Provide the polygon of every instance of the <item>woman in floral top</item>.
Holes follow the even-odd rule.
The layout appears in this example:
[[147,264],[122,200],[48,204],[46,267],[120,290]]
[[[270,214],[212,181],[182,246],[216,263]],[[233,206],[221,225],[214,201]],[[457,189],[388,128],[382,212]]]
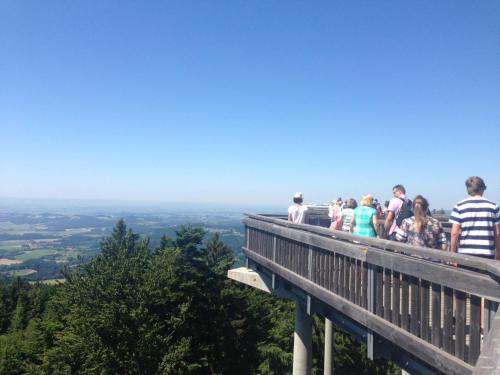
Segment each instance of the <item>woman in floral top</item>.
[[419,195],[413,200],[413,210],[414,216],[403,220],[401,226],[397,229],[396,236],[396,240],[407,243],[411,245],[446,250],[446,237],[441,224],[439,221],[427,215],[429,205],[427,200],[423,196]]

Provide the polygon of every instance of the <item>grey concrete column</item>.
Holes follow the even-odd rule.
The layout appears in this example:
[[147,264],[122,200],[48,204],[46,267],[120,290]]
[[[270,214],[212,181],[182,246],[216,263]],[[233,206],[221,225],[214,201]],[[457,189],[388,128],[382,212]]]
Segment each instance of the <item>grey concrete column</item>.
[[324,362],[324,375],[333,375],[333,346],[334,342],[333,333],[333,324],[329,319],[325,318],[325,331]]
[[295,305],[295,323],[294,342],[293,365],[293,375],[311,375],[312,355],[312,326],[311,317],[307,314],[306,307],[296,300]]

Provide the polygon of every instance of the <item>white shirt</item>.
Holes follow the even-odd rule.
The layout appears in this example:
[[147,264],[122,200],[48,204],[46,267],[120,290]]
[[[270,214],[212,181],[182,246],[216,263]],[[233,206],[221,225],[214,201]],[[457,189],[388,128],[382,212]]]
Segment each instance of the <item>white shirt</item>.
[[297,204],[292,204],[288,209],[288,214],[291,214],[292,220],[295,223],[303,223],[304,219],[304,213],[309,209],[305,206]]

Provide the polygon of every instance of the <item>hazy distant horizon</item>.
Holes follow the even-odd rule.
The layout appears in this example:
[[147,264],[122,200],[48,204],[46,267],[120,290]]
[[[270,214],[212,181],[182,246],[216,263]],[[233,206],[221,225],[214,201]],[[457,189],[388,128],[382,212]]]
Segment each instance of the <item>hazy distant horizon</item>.
[[46,198],[28,198],[0,197],[0,210],[12,212],[27,213],[40,213],[44,212],[49,213],[111,214],[118,213],[192,213],[245,213],[282,213],[286,212],[287,206],[269,205],[248,205],[224,204],[205,202],[182,202],[122,200],[90,199]]

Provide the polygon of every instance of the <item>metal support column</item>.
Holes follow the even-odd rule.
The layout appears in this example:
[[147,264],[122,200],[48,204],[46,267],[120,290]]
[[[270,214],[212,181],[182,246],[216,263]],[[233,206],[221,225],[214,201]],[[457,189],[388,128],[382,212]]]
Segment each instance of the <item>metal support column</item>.
[[325,317],[325,331],[324,362],[324,375],[333,375],[333,351],[334,343],[333,330],[333,326],[332,321]]
[[293,364],[293,375],[311,375],[312,359],[312,326],[311,317],[307,314],[305,306],[297,300],[295,303],[295,324],[294,341]]

